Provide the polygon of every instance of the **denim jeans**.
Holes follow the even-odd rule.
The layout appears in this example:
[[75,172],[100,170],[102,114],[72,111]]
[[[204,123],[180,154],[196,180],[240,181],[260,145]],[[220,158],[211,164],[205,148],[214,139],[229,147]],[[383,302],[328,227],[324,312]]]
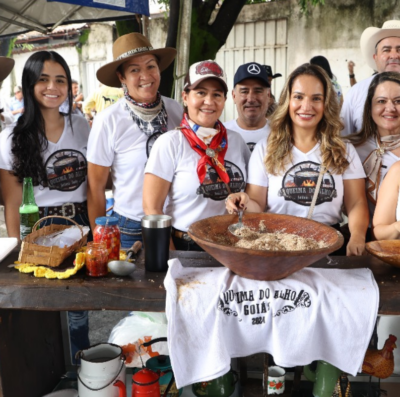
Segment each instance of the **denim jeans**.
[[68,318],[70,338],[71,360],[73,364],[80,364],[80,360],[76,360],[75,356],[78,351],[90,347],[89,334],[89,322],[88,311],[68,311]]
[[[69,331],[70,335],[71,360],[74,365],[80,363],[75,360],[75,355],[77,351],[90,347],[89,334],[89,326],[88,311],[69,311],[68,314]],[[40,223],[40,227],[49,226],[50,224],[73,225],[73,223],[61,218],[49,218]],[[90,226],[87,212],[76,215],[72,219],[82,226]],[[88,241],[92,241],[92,233],[89,231]],[[46,207],[44,209],[44,216],[48,216],[48,211]]]
[[137,241],[142,241],[142,237],[141,222],[132,220],[117,213],[114,210],[111,216],[118,218],[118,225],[120,230],[121,240],[121,248],[126,249],[131,248],[133,244]]
[[[70,222],[63,218],[49,218],[40,223],[40,227],[48,226],[52,224],[65,225],[75,225],[71,222]],[[82,226],[86,226],[90,227],[90,223],[89,221],[88,214],[86,213],[82,213],[74,216],[72,219],[80,225]],[[90,229],[88,236],[88,241],[92,241],[93,237],[92,236],[92,232]],[[44,206],[44,217],[48,216],[48,208]]]

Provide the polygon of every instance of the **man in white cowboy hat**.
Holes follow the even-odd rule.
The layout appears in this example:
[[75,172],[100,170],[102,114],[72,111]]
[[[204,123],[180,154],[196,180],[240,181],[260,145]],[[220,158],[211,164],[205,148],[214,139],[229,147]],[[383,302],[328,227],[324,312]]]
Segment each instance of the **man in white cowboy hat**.
[[269,126],[267,123],[266,115],[270,98],[270,86],[268,74],[264,66],[255,62],[252,62],[241,65],[237,70],[234,77],[234,87],[232,91],[232,95],[239,117],[223,124],[226,128],[237,132],[242,136],[251,151],[252,151],[256,143],[267,136],[269,132]]
[[[400,20],[392,20],[384,22],[382,28],[370,27],[366,28],[361,36],[360,43],[361,50],[367,64],[378,73],[389,71],[400,72]],[[342,135],[348,135],[356,132],[360,130],[362,125],[364,104],[366,99],[369,86],[374,76],[372,76],[357,83],[350,89],[345,98],[341,112],[341,116],[345,125]]]
[[[9,108],[8,104],[0,97],[0,123],[1,129],[5,128],[6,126],[14,123],[14,117]],[[11,72],[14,66],[14,61],[12,58],[0,56],[0,82],[6,79]]]
[[141,219],[143,215],[142,197],[144,170],[151,148],[158,136],[180,125],[183,113],[183,107],[171,98],[161,96],[158,90],[160,83],[160,72],[167,68],[174,59],[177,51],[173,48],[153,49],[148,39],[139,33],[130,33],[120,37],[113,43],[113,61],[101,67],[97,72],[97,78],[103,84],[109,87],[123,88],[124,96],[115,103],[98,113],[94,119],[88,143],[87,159],[88,163],[88,210],[91,227],[95,228],[95,218],[105,216],[106,208],[105,188],[111,171],[114,206],[112,216],[117,217],[121,232],[121,248],[130,248],[135,241],[141,240]]

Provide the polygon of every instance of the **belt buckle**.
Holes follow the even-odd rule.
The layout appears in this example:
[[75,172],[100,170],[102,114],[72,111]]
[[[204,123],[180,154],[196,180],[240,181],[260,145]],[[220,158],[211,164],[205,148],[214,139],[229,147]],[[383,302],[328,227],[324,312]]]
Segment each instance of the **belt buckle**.
[[187,234],[189,233],[183,233],[182,236],[183,240],[185,240],[187,242],[191,242],[192,240],[192,238]]
[[[61,211],[63,216],[69,218],[73,218],[75,215],[75,207],[74,203],[70,202],[66,202],[68,203],[64,203],[61,207]],[[70,216],[69,217],[66,213],[68,209],[65,207],[70,206],[71,206],[72,210],[72,215]]]

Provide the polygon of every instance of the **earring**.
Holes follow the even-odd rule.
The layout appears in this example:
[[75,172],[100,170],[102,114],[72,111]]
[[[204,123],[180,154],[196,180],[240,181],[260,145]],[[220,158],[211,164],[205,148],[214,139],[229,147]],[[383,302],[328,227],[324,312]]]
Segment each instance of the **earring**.
[[184,101],[183,103],[184,107],[187,107],[187,103]]

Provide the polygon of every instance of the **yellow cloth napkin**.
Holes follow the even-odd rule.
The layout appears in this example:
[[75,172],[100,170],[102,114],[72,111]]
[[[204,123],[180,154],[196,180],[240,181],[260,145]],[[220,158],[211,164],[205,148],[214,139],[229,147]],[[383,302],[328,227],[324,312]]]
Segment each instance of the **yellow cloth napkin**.
[[20,264],[17,260],[15,268],[22,273],[32,273],[36,277],[44,277],[48,279],[66,279],[75,274],[80,269],[85,265],[85,253],[77,253],[74,263],[74,268],[71,268],[61,271],[54,270],[44,266],[27,263]]
[[[56,268],[49,268],[45,266],[32,264],[33,263],[21,263],[17,261],[14,263],[16,264],[15,269],[19,270],[22,273],[33,273],[34,276],[40,278],[44,277],[48,279],[66,279],[75,274],[85,265],[85,246],[76,253],[76,257],[74,263],[74,268],[70,268],[62,271],[57,271]],[[126,251],[120,251],[120,260],[126,260]]]

